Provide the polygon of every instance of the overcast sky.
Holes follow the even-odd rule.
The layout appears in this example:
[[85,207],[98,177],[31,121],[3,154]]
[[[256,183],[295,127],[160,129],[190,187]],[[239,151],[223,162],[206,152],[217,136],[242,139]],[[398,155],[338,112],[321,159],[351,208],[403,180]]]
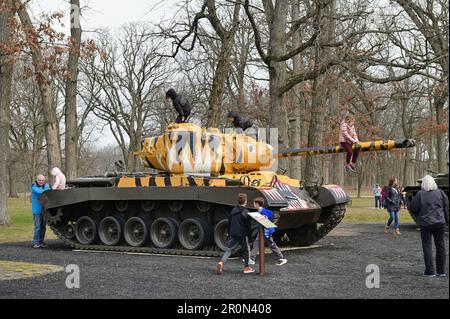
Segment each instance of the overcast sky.
[[[112,29],[129,22],[136,22],[141,21],[157,23],[164,19],[168,19],[173,13],[175,9],[174,4],[177,0],[127,0],[123,1],[111,0],[80,0],[82,11],[81,24],[84,31],[100,28],[108,28]],[[69,33],[70,29],[69,18],[70,2],[67,0],[32,0],[30,5],[34,16],[38,16],[42,12],[50,12],[61,11],[65,13],[65,26],[64,31]]]

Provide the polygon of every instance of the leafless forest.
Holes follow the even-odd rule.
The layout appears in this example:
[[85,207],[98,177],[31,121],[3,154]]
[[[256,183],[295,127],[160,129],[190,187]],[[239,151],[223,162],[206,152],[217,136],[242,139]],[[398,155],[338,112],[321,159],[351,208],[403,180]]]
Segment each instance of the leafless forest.
[[[448,120],[449,33],[448,0],[181,0],[175,1],[169,14],[160,23],[130,22],[117,29],[85,30],[80,15],[92,9],[82,0],[65,0],[67,11],[34,16],[30,5],[34,1],[0,0],[0,224],[8,224],[6,198],[27,191],[37,173],[46,173],[54,166],[61,167],[68,178],[99,174],[111,169],[115,160],[122,159],[130,171],[145,170],[131,153],[139,149],[141,137],[159,133],[176,118],[173,107],[165,101],[165,91],[171,87],[188,97],[193,107],[192,121],[207,127],[227,128],[226,113],[232,110],[252,119],[258,128],[277,127],[279,131],[279,148],[338,144],[339,124],[345,114],[355,114],[359,140],[414,138],[418,145],[413,149],[365,153],[360,156],[358,175],[344,178],[342,155],[290,159],[279,163],[286,174],[304,180],[321,180],[359,189],[378,183],[386,184],[390,176],[397,176],[402,185],[414,184],[428,169],[447,172],[448,168]],[[59,32],[61,23],[70,24],[70,34]],[[168,5],[165,0],[154,5]]]

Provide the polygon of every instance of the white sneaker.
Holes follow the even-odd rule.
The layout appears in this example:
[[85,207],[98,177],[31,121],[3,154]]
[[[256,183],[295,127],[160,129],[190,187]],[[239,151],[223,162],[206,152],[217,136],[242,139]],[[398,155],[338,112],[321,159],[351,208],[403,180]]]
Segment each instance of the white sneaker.
[[255,265],[255,261],[251,259],[250,258],[248,264],[251,265]]
[[287,259],[279,259],[276,265],[279,266],[281,266],[287,263]]

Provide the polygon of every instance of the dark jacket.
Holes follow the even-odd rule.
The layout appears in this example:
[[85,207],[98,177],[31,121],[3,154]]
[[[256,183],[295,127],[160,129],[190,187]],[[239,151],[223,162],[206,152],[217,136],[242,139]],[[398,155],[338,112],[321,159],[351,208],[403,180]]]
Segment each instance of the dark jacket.
[[229,112],[228,115],[229,118],[233,118],[233,124],[235,128],[240,128],[245,131],[247,129],[253,126],[253,122],[248,119],[244,119],[246,118],[240,116],[235,112]]
[[392,187],[388,187],[385,192],[384,207],[389,211],[399,211],[400,209],[400,201],[401,203],[400,196],[400,190],[397,188]]
[[410,205],[410,211],[416,218],[418,225],[423,227],[448,223],[449,219],[449,201],[447,196],[441,189],[437,189],[432,191],[426,191],[422,190],[417,193],[413,198]]
[[245,207],[241,206],[235,206],[232,210],[228,219],[228,234],[233,237],[242,237],[251,235],[251,224],[250,217],[247,215],[248,211]]
[[177,94],[174,89],[169,89],[166,94],[166,98],[170,98],[175,109],[178,113],[178,114],[186,117],[190,115],[191,109],[189,102],[186,97]]

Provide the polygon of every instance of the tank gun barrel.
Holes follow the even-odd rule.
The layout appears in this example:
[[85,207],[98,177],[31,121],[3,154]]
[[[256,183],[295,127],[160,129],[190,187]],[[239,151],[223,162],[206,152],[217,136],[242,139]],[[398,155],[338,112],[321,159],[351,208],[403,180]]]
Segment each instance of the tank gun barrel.
[[[389,140],[385,141],[381,140],[361,142],[357,143],[353,145],[353,149],[358,149],[362,152],[377,151],[387,150],[399,148],[404,148],[415,147],[415,140],[411,139],[400,139],[398,140]],[[280,158],[295,156],[311,156],[331,154],[345,152],[345,149],[339,145],[334,146],[328,146],[308,147],[293,149],[288,149],[279,151],[277,155],[279,159]]]

